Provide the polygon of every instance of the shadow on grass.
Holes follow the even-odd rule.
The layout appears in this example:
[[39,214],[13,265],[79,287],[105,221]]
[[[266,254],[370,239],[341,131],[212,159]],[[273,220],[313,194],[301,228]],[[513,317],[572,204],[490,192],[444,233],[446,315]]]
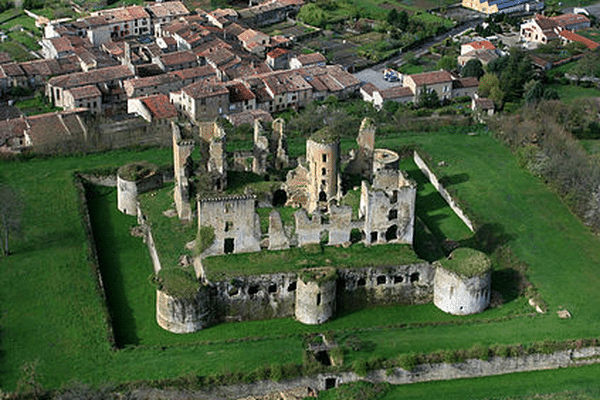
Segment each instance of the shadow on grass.
[[461,174],[457,174],[449,176],[445,176],[440,179],[440,183],[446,188],[455,185],[466,182],[469,180],[469,175],[466,173],[459,173]]
[[114,188],[103,188],[86,184],[86,194],[93,233],[109,312],[111,317],[116,346],[121,348],[127,345],[139,345],[133,312],[126,298],[122,270],[125,266],[120,261],[118,248],[122,245],[115,233],[112,217],[116,211],[112,209],[112,202],[108,200],[106,196],[116,196]]

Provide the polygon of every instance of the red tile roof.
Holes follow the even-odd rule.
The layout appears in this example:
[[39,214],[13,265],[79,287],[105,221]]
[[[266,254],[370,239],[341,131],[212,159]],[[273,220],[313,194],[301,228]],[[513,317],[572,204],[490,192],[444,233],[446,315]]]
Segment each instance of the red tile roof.
[[69,75],[54,77],[47,82],[52,86],[66,88],[96,84],[104,82],[109,82],[115,80],[123,80],[134,77],[134,75],[126,65],[120,65],[119,66],[109,67],[83,72],[74,73]]
[[589,50],[593,50],[599,47],[600,45],[600,44],[597,43],[589,39],[570,31],[567,30],[563,30],[559,32],[559,35],[564,38],[571,42],[579,42],[584,44]]
[[160,58],[161,62],[166,66],[170,66],[183,64],[190,63],[197,63],[197,56],[193,52],[185,50],[187,51],[180,51],[161,55]]
[[152,4],[147,7],[155,17],[158,18],[171,17],[189,14],[189,11],[182,2],[178,1],[166,1],[168,2],[156,3]]
[[176,76],[182,80],[201,78],[206,78],[216,76],[216,70],[212,66],[208,65],[203,65],[205,66],[200,66],[196,67],[188,68],[176,71],[169,72],[169,75],[173,75]]
[[86,86],[76,87],[69,89],[69,91],[75,100],[79,100],[97,97],[101,96],[101,92],[96,86],[92,85],[88,85]]
[[140,100],[148,109],[152,115],[152,118],[159,120],[163,119],[176,118],[178,114],[176,107],[170,103],[169,98],[163,94],[158,95],[145,97],[140,99]]
[[229,95],[229,91],[224,84],[219,83],[215,83],[208,81],[202,81],[200,82],[196,82],[182,88],[182,92],[195,99],[198,99],[223,95]]
[[443,70],[439,71],[426,72],[420,74],[408,75],[414,81],[416,86],[420,86],[427,85],[437,84],[445,82],[449,82],[452,80],[451,75],[449,72]]
[[369,95],[369,96],[373,96],[374,92],[379,91],[379,89],[373,84],[369,82],[360,87],[362,88],[360,89]]
[[414,95],[410,88],[398,85],[387,89],[381,90],[380,94],[383,100],[389,100],[398,98],[413,97]]
[[86,20],[90,20],[94,17],[93,23],[97,24],[103,20],[105,24],[110,24],[131,21],[145,18],[149,19],[151,17],[142,6],[134,5],[133,6],[102,10],[92,13],[92,16],[85,19]]
[[0,64],[10,63],[12,60],[11,56],[8,53],[4,52],[0,52]]
[[326,59],[322,54],[318,53],[313,53],[309,54],[301,54],[295,57],[300,63],[301,65],[306,66],[313,65],[321,63],[326,63]]
[[479,41],[474,41],[467,44],[467,45],[471,46],[474,50],[485,50],[483,49],[491,50],[495,50],[496,48],[490,41],[486,40],[481,40]]
[[291,53],[289,50],[278,48],[275,49],[267,53],[267,57],[274,59],[280,57],[288,55]]
[[227,86],[229,90],[229,99],[230,103],[238,103],[244,101],[255,99],[257,97],[253,93],[240,82],[236,82]]
[[453,86],[456,88],[478,87],[479,83],[477,78],[475,77],[466,77],[464,78],[459,78],[453,81]]

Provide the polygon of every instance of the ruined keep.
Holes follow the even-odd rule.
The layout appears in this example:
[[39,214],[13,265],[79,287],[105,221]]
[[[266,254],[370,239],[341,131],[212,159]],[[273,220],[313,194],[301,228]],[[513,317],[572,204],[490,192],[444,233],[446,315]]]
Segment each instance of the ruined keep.
[[[357,141],[359,149],[351,154],[345,170],[363,177],[360,187],[352,189],[354,199],[347,205],[342,190],[340,140],[326,130],[317,131],[307,142],[306,160],[288,160],[283,120],[276,120],[270,128],[257,121],[254,126],[254,148],[252,153],[233,154],[234,166],[260,174],[294,165],[276,191],[283,192],[286,205],[297,207],[292,222],[283,223],[281,214],[274,207],[268,214],[268,228],[262,227],[257,209],[259,202],[255,194],[227,194],[227,160],[225,130],[216,122],[202,124],[198,127],[173,124],[174,177],[175,181],[174,199],[179,219],[189,221],[196,217],[199,235],[207,226],[214,232],[214,240],[193,262],[200,289],[195,296],[178,297],[163,290],[157,290],[157,321],[162,328],[179,333],[192,332],[223,322],[287,317],[292,316],[304,324],[321,324],[333,318],[337,309],[350,309],[367,305],[433,303],[444,311],[456,314],[466,314],[483,311],[489,305],[491,272],[489,260],[472,249],[457,249],[448,259],[433,265],[419,259],[408,249],[409,257],[396,253],[406,261],[386,260],[383,264],[360,267],[349,265],[312,265],[292,271],[282,266],[282,271],[256,275],[240,272],[226,278],[221,275],[211,275],[205,258],[232,253],[257,253],[263,251],[291,251],[294,247],[320,249],[324,246],[348,247],[357,242],[367,246],[390,244],[412,244],[415,219],[416,184],[398,169],[399,157],[394,151],[375,148],[375,124],[366,118],[362,123]],[[261,205],[275,197],[274,192],[261,197]],[[201,152],[200,163],[194,160],[194,148]],[[397,257],[391,247],[386,257]],[[194,200],[197,211],[192,213]]]
[[139,162],[126,165],[118,169],[117,176],[117,208],[126,215],[137,215],[137,195],[163,186],[163,178],[155,165],[143,162]]
[[443,311],[456,315],[467,315],[481,312],[489,305],[491,289],[491,262],[485,254],[474,249],[460,248],[453,251],[449,258],[434,263],[436,270],[434,285],[434,304]]

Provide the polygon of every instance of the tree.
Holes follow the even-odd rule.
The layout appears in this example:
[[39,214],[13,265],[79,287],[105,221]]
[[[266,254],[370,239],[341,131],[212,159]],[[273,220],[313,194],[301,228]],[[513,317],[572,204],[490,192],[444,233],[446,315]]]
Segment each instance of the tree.
[[418,106],[426,108],[434,108],[440,105],[439,97],[436,91],[432,89],[429,89],[425,86],[421,91],[418,98]]
[[20,227],[20,223],[22,210],[22,201],[16,192],[11,189],[8,185],[0,184],[0,249],[5,256],[10,255],[10,237],[17,233]]
[[487,97],[493,100],[497,107],[501,108],[504,98],[504,94],[500,87],[500,80],[496,74],[490,73],[482,76],[479,82],[478,94],[482,97]]
[[544,94],[544,90],[543,86],[541,82],[537,80],[530,80],[525,84],[524,89],[524,99],[526,103],[530,105],[539,102],[542,98]]
[[442,69],[447,71],[451,71],[456,69],[457,65],[457,61],[455,56],[449,55],[445,55],[438,61],[437,66],[438,69]]
[[297,18],[311,25],[319,26],[323,26],[326,21],[326,15],[324,10],[317,5],[313,3],[309,3],[302,6]]
[[461,71],[462,77],[472,77],[481,78],[484,74],[483,66],[480,60],[476,59],[471,59],[464,65]]

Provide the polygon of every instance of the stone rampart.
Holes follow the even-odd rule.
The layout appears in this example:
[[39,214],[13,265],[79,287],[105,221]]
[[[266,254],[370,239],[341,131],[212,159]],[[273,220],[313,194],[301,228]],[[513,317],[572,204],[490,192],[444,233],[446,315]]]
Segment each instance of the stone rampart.
[[464,277],[447,270],[440,266],[438,266],[435,273],[433,302],[438,308],[445,312],[456,315],[467,315],[481,312],[486,309],[490,302],[491,282],[491,270],[473,277]]
[[473,232],[475,231],[473,222],[471,221],[457,204],[450,194],[443,186],[439,181],[435,174],[431,170],[417,152],[415,150],[414,155],[414,160],[416,164],[429,180],[440,194],[444,198],[451,208],[460,219],[466,224],[469,229]]
[[294,314],[294,307],[296,291],[296,273],[281,273],[280,274],[262,275],[235,278],[229,281],[215,282],[213,295],[215,296],[216,320],[221,321],[240,321],[288,317]]
[[283,391],[301,387],[310,387],[319,391],[356,381],[385,382],[395,385],[399,385],[440,380],[481,377],[499,375],[508,373],[534,371],[572,367],[600,363],[600,347],[589,347],[578,350],[559,351],[552,354],[534,354],[525,356],[508,358],[494,357],[486,361],[475,359],[470,359],[460,363],[448,364],[443,363],[417,366],[413,371],[407,371],[396,367],[390,375],[387,370],[375,370],[362,377],[353,372],[327,373],[277,382],[269,381],[261,381],[250,384],[243,384],[215,387],[201,391],[207,395],[228,398],[243,398],[253,396],[264,396],[270,393]]
[[367,304],[371,305],[392,304],[422,304],[430,302],[432,298],[435,268],[426,262],[418,264],[400,265],[388,267],[374,267],[338,270],[338,302],[340,309],[345,307],[351,309]]

